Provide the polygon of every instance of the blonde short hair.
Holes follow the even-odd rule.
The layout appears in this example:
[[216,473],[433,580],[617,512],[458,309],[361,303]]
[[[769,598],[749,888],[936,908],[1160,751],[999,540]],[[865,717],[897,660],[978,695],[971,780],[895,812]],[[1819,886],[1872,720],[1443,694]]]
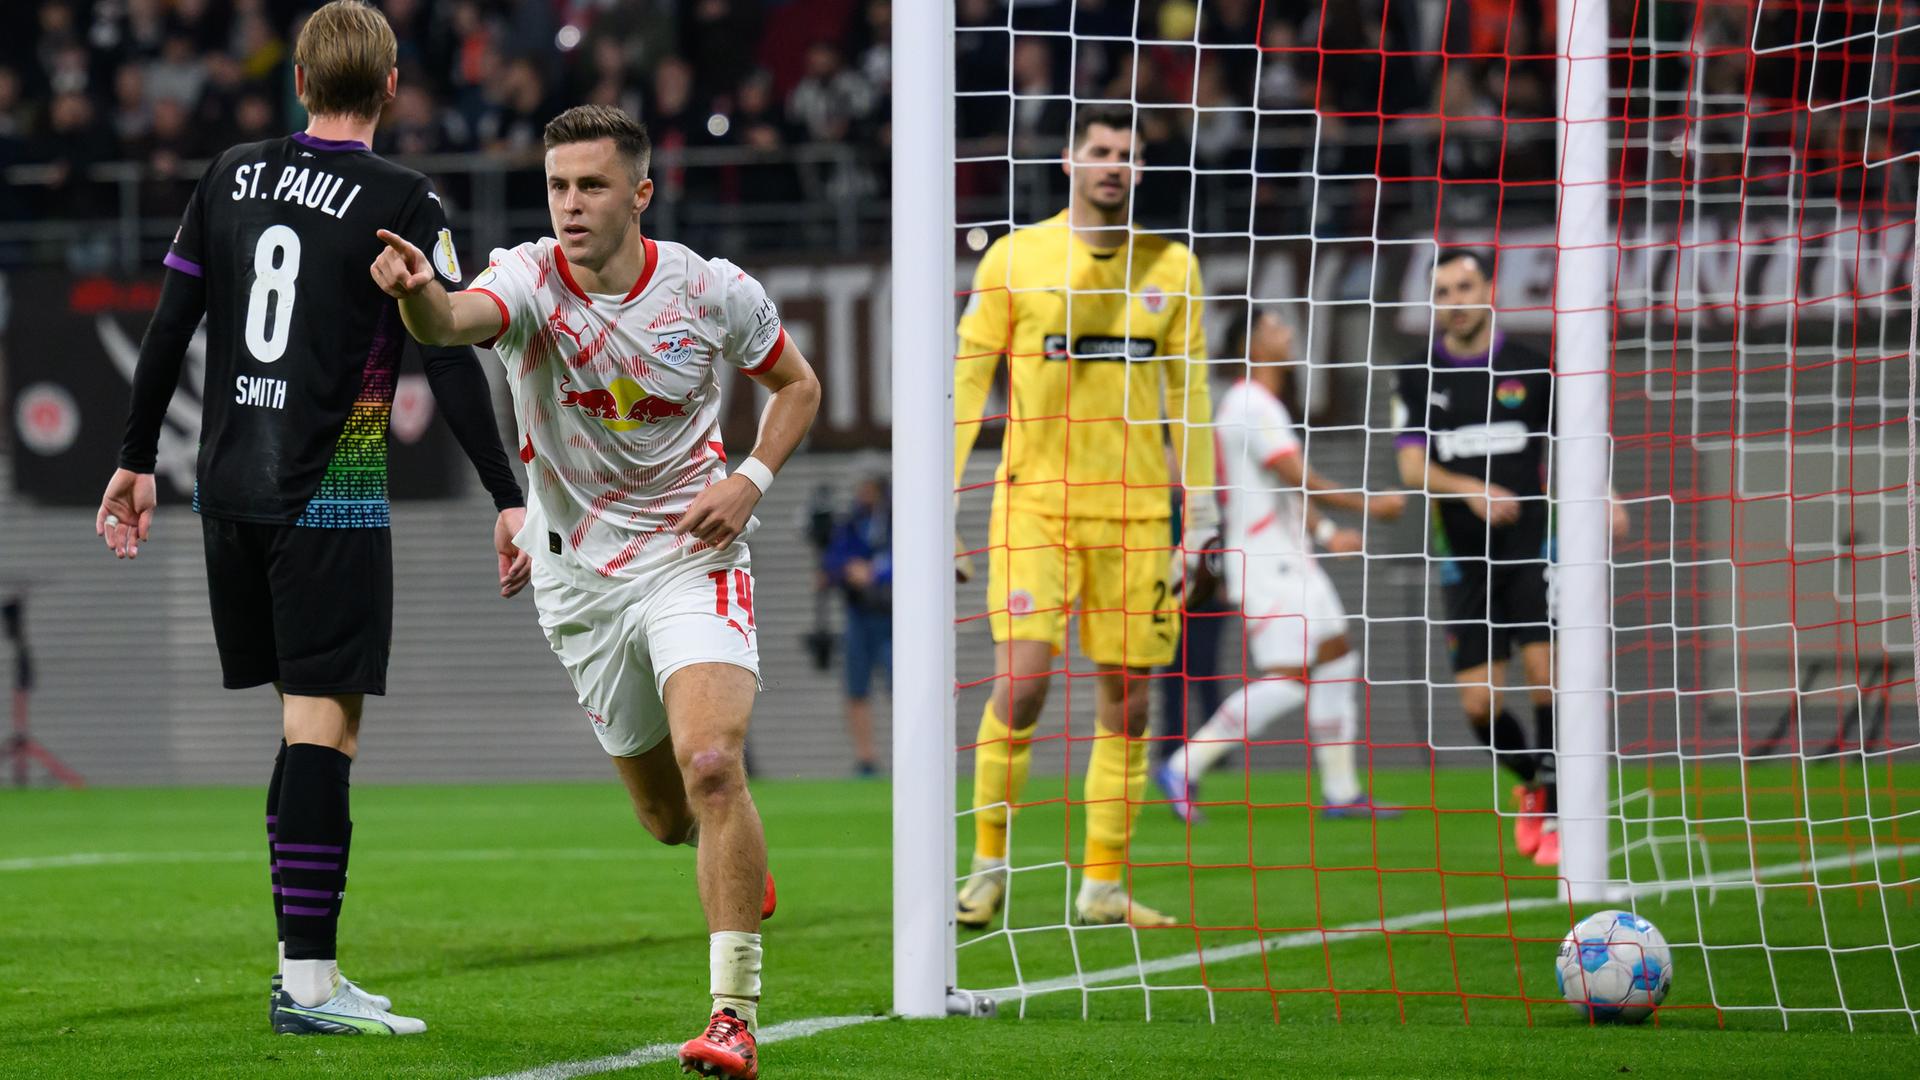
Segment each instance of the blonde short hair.
[[294,62],[305,72],[303,103],[313,115],[377,118],[388,102],[387,77],[397,64],[397,39],[381,11],[359,0],[332,0],[313,13],[301,30],[294,51]]

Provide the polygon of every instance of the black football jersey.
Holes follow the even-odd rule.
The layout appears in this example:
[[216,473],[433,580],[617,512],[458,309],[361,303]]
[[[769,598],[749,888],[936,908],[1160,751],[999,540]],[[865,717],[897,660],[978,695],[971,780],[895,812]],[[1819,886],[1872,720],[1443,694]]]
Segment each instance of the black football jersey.
[[[1397,446],[1424,445],[1431,461],[1443,468],[1498,484],[1521,496],[1544,496],[1552,418],[1553,380],[1546,355],[1496,332],[1489,354],[1476,357],[1455,357],[1437,340],[1429,357],[1412,360],[1398,372],[1393,407]],[[1524,500],[1519,523],[1492,530],[1459,499],[1437,499],[1440,538],[1451,555],[1486,555],[1495,559],[1538,559],[1546,539],[1549,517],[1545,498]]]
[[249,521],[328,527],[388,526],[386,432],[405,331],[395,303],[372,282],[368,268],[383,247],[375,230],[389,228],[420,248],[450,287],[461,275],[443,208],[425,176],[378,157],[361,143],[329,141],[301,133],[228,149],[201,178],[165,261],[170,269],[202,277],[206,287],[206,385],[195,498],[196,509],[208,515]]

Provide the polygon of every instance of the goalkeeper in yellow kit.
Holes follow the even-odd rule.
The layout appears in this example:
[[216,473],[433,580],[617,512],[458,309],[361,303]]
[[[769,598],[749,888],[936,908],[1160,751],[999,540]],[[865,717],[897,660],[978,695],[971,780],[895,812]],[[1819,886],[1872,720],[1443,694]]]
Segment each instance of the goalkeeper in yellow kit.
[[1137,178],[1132,110],[1124,105],[1080,106],[1062,167],[1072,182],[1067,210],[998,239],[984,254],[959,330],[955,391],[957,484],[975,438],[990,385],[1003,356],[1009,367],[1009,415],[995,488],[989,538],[988,605],[996,658],[995,689],[982,715],[975,754],[974,791],[976,846],[971,875],[958,894],[956,922],[973,929],[988,925],[1005,896],[1008,819],[1027,778],[1031,740],[1071,618],[1078,618],[1080,647],[1097,669],[1096,734],[1085,760],[1086,857],[1075,912],[1087,924],[1171,925],[1175,920],[1132,899],[1124,879],[1128,836],[1146,785],[1149,672],[1176,656],[1181,559],[1171,542],[1168,446],[1184,479],[1186,552],[1217,548],[1218,512],[1210,490],[1214,472],[1199,275],[1185,245],[1130,228],[1130,197]]

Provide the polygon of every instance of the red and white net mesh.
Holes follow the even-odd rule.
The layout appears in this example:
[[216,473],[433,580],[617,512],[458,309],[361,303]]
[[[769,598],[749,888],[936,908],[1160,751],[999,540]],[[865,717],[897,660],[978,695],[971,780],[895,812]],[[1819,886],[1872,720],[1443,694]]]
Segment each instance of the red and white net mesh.
[[[1313,555],[1338,592],[1359,664],[1355,744],[1361,787],[1399,815],[1329,817],[1305,708],[1253,735],[1200,784],[1201,823],[1182,824],[1151,785],[1129,830],[1125,885],[1176,927],[1084,926],[1077,920],[1099,676],[1073,637],[1053,663],[1027,784],[1012,801],[1006,903],[985,931],[959,931],[958,982],[1026,1015],[1328,1017],[1578,1024],[1553,977],[1557,942],[1592,907],[1570,904],[1555,873],[1514,851],[1512,779],[1468,728],[1439,614],[1445,565],[1429,534],[1430,507],[1399,479],[1390,404],[1399,369],[1432,363],[1435,255],[1460,247],[1493,254],[1497,329],[1554,355],[1557,122],[1555,0],[1357,0],[1353,3],[1143,0],[1020,5],[957,0],[956,208],[964,284],[989,242],[1067,205],[1060,155],[1077,108],[1112,100],[1135,105],[1145,173],[1131,206],[1135,227],[1177,238],[1196,252],[1209,356],[1199,357],[1217,398],[1249,371],[1246,327],[1264,311],[1279,314],[1297,343],[1288,398],[1305,463],[1355,491],[1408,494],[1407,513],[1392,522],[1327,511],[1365,536],[1362,552]],[[1608,5],[1611,483],[1632,527],[1613,547],[1608,872],[1617,906],[1652,920],[1673,948],[1672,988],[1654,1023],[1916,1027],[1920,1002],[1920,722],[1916,718],[1912,531],[1916,192],[1920,190],[1920,5],[1908,0],[1643,0]],[[1011,534],[987,527],[1001,443],[1025,437],[1009,419],[1004,364],[984,413],[958,502],[961,540],[982,573],[958,588],[959,884],[968,874],[976,727],[996,670],[989,615],[1007,612],[1021,582],[985,583],[988,558]],[[1252,678],[1244,618],[1228,609],[1186,615],[1176,664],[1126,681],[1126,695],[1151,695],[1156,760]],[[1496,698],[1532,732],[1532,685],[1516,663]],[[1065,405],[1066,425],[1130,422]],[[981,286],[1007,304],[1016,284]]]

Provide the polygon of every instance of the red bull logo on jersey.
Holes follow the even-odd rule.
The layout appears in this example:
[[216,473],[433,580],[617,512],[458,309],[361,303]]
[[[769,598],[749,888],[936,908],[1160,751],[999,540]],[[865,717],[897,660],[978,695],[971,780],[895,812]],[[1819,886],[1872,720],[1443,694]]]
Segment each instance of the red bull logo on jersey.
[[558,405],[562,408],[572,408],[616,431],[632,430],[640,426],[689,415],[688,403],[674,401],[650,393],[636,381],[625,377],[614,379],[607,388],[573,389],[570,378],[563,380]]

